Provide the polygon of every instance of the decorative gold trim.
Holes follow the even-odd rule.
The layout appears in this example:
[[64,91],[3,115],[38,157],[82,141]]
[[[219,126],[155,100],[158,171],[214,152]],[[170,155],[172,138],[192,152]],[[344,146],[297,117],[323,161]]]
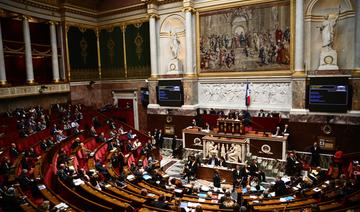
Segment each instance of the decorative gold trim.
[[352,71],[352,75],[360,75],[360,69],[356,69]]
[[7,80],[0,80],[0,86],[7,86],[8,85]]
[[258,76],[291,76],[292,74],[293,73],[289,70],[278,70],[274,71],[258,71],[240,72],[213,72],[199,73],[199,77],[239,77]]
[[157,14],[155,13],[150,13],[147,15],[147,19],[153,18],[158,19],[161,17]]
[[127,27],[126,25],[122,25],[121,28],[123,35],[123,46],[124,62],[125,78],[126,80],[128,77],[128,70],[127,63],[126,48],[126,39],[125,41],[126,35],[126,27]]
[[147,17],[139,19],[136,19],[124,21],[120,21],[116,23],[107,24],[103,25],[99,25],[98,29],[104,29],[118,27],[118,26],[121,27],[122,25],[126,25],[126,26],[128,25],[140,23],[148,22],[148,15]]
[[52,81],[52,82],[56,84],[61,83],[60,79],[56,79]]
[[295,70],[295,36],[296,38],[295,31],[295,26],[296,8],[295,1],[290,1],[290,69],[293,73]]
[[29,85],[33,85],[37,83],[33,80],[26,80],[26,83]]
[[97,53],[98,65],[99,79],[100,81],[102,77],[101,62],[100,47],[99,36],[100,38],[100,31],[101,30],[97,29],[96,29],[95,33],[96,31],[97,45]]
[[195,10],[194,8],[190,6],[187,6],[183,8],[182,11],[182,12],[186,12],[189,11],[191,13],[195,13],[196,12],[196,8]]
[[[196,72],[199,77],[214,77],[225,76],[229,77],[256,76],[290,76],[293,74],[294,66],[294,50],[295,52],[294,46],[295,16],[294,12],[295,10],[295,2],[292,0],[271,0],[267,1],[261,0],[248,0],[248,1],[217,5],[201,8],[196,8],[196,59],[197,59],[196,64],[197,69]],[[200,71],[200,12],[207,12],[222,9],[227,9],[235,7],[254,5],[258,4],[265,5],[270,5],[276,3],[280,4],[283,3],[290,3],[290,28],[291,32],[290,45],[290,70],[266,70],[260,71],[262,70],[247,71],[219,72],[215,71],[211,72],[204,72],[206,73]]]
[[244,0],[246,1],[236,2],[231,2],[227,4],[221,4],[209,6],[204,5],[203,7],[199,7],[200,5],[195,4],[195,9],[200,12],[207,12],[217,10],[229,9],[230,8],[244,6],[260,4],[264,5],[268,4],[270,5],[276,3],[282,3],[292,1],[294,0]]
[[188,78],[192,79],[197,78],[197,74],[186,74],[185,73],[184,78],[190,79]]
[[199,13],[200,12],[196,11],[196,47],[195,45],[196,49],[196,72],[198,76],[200,72],[200,57],[201,59],[200,54],[200,20]]
[[292,77],[299,77],[299,78],[307,76],[305,75],[305,71],[293,71],[292,74],[293,72]]

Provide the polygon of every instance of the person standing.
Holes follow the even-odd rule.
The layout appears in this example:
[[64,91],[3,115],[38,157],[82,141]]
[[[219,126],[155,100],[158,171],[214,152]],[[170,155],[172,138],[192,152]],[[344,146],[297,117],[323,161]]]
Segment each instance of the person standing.
[[218,170],[217,169],[214,171],[213,180],[214,187],[219,188],[221,187],[221,178]]
[[310,163],[312,167],[318,167],[320,164],[320,150],[318,146],[317,142],[314,142],[313,147],[312,145],[310,152],[311,150],[311,163]]

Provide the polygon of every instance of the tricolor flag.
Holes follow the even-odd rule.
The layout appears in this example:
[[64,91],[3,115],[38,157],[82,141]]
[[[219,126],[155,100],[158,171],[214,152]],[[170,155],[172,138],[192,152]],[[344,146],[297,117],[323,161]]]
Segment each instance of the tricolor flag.
[[245,104],[247,107],[250,106],[250,99],[251,101],[250,96],[251,91],[249,87],[249,83],[247,83],[246,88],[245,100]]

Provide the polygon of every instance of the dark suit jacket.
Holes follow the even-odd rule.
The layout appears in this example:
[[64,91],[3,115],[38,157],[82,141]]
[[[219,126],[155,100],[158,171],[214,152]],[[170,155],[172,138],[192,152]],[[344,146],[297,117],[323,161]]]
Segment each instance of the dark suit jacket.
[[279,196],[286,195],[287,191],[286,192],[286,187],[284,181],[280,180],[278,181],[276,181],[274,186],[275,196]]
[[213,179],[214,188],[215,187],[220,188],[221,186],[221,179],[219,174],[214,174]]
[[237,171],[236,168],[233,172],[233,182],[237,182],[235,181],[242,178],[242,171],[241,170]]
[[208,165],[211,165],[213,162],[213,160],[215,165],[219,165],[219,161],[218,158],[214,157],[216,158],[210,157],[208,161]]
[[249,171],[251,175],[255,174],[257,174],[255,173],[259,171],[258,166],[254,164],[250,164],[249,169]]

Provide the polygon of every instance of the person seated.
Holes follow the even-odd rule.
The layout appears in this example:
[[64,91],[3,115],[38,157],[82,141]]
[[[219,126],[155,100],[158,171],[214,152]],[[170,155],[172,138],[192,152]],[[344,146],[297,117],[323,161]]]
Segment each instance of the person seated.
[[104,132],[101,132],[99,136],[96,138],[96,142],[98,143],[102,143],[106,142],[105,136]]
[[266,181],[265,177],[265,173],[261,170],[259,168],[257,164],[257,160],[255,158],[250,165],[249,167],[249,171],[251,176],[256,177],[260,180],[262,180],[264,182]]
[[63,131],[60,130],[60,131],[57,132],[55,138],[56,136],[56,140],[58,143],[66,139],[68,137],[63,134]]
[[290,152],[287,158],[287,160],[285,168],[285,173],[289,176],[296,176],[300,174],[300,172],[301,166],[299,161],[298,161],[294,152]]
[[260,112],[258,113],[258,117],[266,117],[266,115],[263,109],[260,109]]
[[53,135],[57,135],[55,134],[60,130],[58,129],[56,124],[54,124],[51,130],[51,134]]
[[46,140],[44,139],[43,139],[40,144],[40,147],[43,152],[48,150],[48,145]]
[[194,126],[198,126],[197,125],[196,119],[192,119],[191,126],[196,127]]
[[96,170],[100,173],[107,179],[111,178],[110,177],[110,176],[106,168],[105,169],[105,165],[101,164],[101,160],[97,159],[95,165]]
[[129,132],[127,134],[128,139],[130,140],[134,138],[135,138],[136,134],[133,134],[132,130],[129,130]]
[[158,199],[156,200],[158,201],[154,201],[150,202],[150,205],[157,208],[170,210],[171,208],[165,201],[165,196],[162,194],[160,194]]
[[235,202],[230,198],[232,197],[225,197],[224,201],[221,203],[220,208],[221,209],[233,209],[235,205]]
[[21,173],[18,178],[19,183],[21,187],[26,188],[28,188],[32,186],[33,181],[28,175],[28,171],[27,169],[23,169]]
[[16,158],[19,154],[18,149],[17,151],[17,147],[15,143],[11,143],[10,154],[11,158]]
[[282,136],[287,136],[291,133],[290,132],[288,128],[288,124],[285,124],[284,127],[283,131],[281,133]]
[[93,125],[90,129],[90,136],[95,137],[97,137],[98,136],[96,131]]
[[220,157],[219,162],[219,166],[223,167],[227,167],[227,164],[224,157]]
[[271,189],[271,190],[275,192],[275,196],[282,196],[287,194],[287,191],[286,186],[284,182],[279,175],[278,177],[277,175],[275,183]]
[[216,156],[215,154],[212,154],[210,158],[208,160],[208,165],[214,166],[218,166],[219,164],[219,160]]
[[275,137],[278,136],[281,134],[280,129],[279,125],[278,127],[277,125],[275,133],[271,136]]

